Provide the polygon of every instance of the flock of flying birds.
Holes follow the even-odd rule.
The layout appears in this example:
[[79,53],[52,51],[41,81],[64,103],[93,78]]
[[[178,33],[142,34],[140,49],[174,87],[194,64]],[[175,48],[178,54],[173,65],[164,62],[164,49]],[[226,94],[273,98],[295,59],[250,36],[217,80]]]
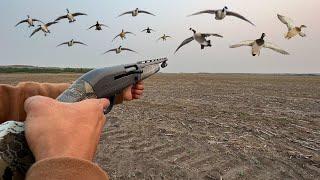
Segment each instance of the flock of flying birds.
[[[39,23],[30,36],[31,37],[38,32],[42,31],[46,37],[50,33],[49,26],[56,24],[60,21],[66,19],[71,23],[75,22],[77,16],[87,16],[87,14],[79,12],[75,13],[72,13],[66,8],[67,14],[64,15],[57,18],[52,22],[45,23],[40,20],[32,18],[28,15],[26,19],[19,22],[15,25],[17,26],[21,24],[26,23],[31,27],[35,27],[35,23],[38,22]],[[274,51],[285,55],[289,55],[288,52],[273,44],[264,40],[266,34],[262,33],[261,37],[255,40],[243,41],[237,44],[229,46],[232,48],[236,48],[244,46],[248,46],[251,47],[251,52],[253,56],[260,55],[261,49],[266,48],[270,49]],[[182,42],[175,51],[175,53],[181,48],[191,42],[195,41],[200,44],[201,48],[212,47],[211,40],[206,39],[211,36],[216,37],[223,38],[223,36],[215,33],[201,33],[191,28],[190,29],[193,33],[193,35]],[[256,26],[252,22],[243,16],[238,13],[229,10],[228,7],[224,7],[224,8],[216,10],[206,10],[195,13],[188,16],[188,17],[197,15],[206,14],[210,14],[214,16],[216,20],[222,20],[227,17],[232,16],[240,19],[254,26]],[[285,39],[290,39],[298,35],[305,38],[306,34],[301,30],[306,27],[305,25],[297,26],[294,25],[292,20],[290,18],[277,14],[278,18],[281,22],[287,26],[288,31],[285,35]],[[140,14],[145,14],[155,16],[154,14],[147,11],[137,8],[134,10],[122,13],[118,17],[126,15],[131,15],[132,17],[136,17]],[[102,54],[105,54],[111,52],[115,52],[117,55],[123,51],[130,51],[136,53],[138,53],[131,49],[120,46],[117,48],[111,49]],[[122,40],[126,39],[126,35],[136,35],[135,33],[127,31],[122,30],[119,34],[114,37],[112,41],[120,37]],[[70,47],[76,44],[88,46],[84,43],[79,41],[72,40],[59,44],[58,46],[66,45]],[[88,30],[94,28],[98,31],[101,31],[103,27],[110,28],[106,25],[102,24],[97,21],[96,23],[88,28]],[[158,41],[161,40],[166,41],[167,39],[172,37],[165,34],[156,40]],[[155,31],[149,27],[140,31],[142,32],[151,33]]]

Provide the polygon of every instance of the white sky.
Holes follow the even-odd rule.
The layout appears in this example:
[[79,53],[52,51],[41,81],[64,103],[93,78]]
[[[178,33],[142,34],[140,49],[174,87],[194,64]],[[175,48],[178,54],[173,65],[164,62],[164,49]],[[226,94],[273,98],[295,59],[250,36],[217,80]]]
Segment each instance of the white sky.
[[[320,6],[320,0],[215,0],[139,0],[135,1],[129,0],[71,0],[67,2],[63,0],[46,1],[40,0],[0,0],[0,7],[1,24],[0,33],[0,65],[19,64],[42,66],[75,67],[101,67],[134,62],[148,58],[168,57],[170,61],[168,67],[164,72],[201,72],[224,73],[320,73],[319,43],[320,39],[320,27],[317,13]],[[28,37],[33,30],[24,25],[15,28],[14,25],[28,14],[47,22],[65,14],[66,7],[73,11],[86,12],[89,16],[78,17],[76,23],[70,24],[64,21],[50,27],[52,34],[45,38],[42,33],[37,34],[32,38]],[[266,40],[271,42],[291,52],[291,56],[284,56],[267,49],[262,51],[261,57],[251,57],[249,48],[229,49],[229,45],[245,40],[258,39],[264,31],[267,35]],[[183,40],[191,36],[190,27],[202,32],[209,32],[222,34],[225,38],[221,39],[212,37],[213,47],[201,51],[199,44],[194,42],[182,48],[177,54],[173,55],[174,51]],[[231,17],[221,21],[216,21],[213,16],[207,15],[196,16],[187,18],[186,16],[197,11],[208,9],[220,9],[226,5],[232,10],[240,13],[255,23],[256,28],[239,19]],[[308,26],[306,30],[307,38],[297,37],[289,41],[283,38],[287,29],[276,17],[277,13],[291,17],[297,25],[304,24]],[[156,17],[145,15],[134,18],[127,16],[119,18],[114,18],[123,12],[136,8],[137,7],[156,13]],[[106,50],[121,45],[138,51],[142,55],[136,55],[128,52],[118,55],[113,54],[101,55]],[[64,47],[56,48],[57,44],[73,39],[87,43],[89,47],[76,46],[71,48]],[[110,43],[113,38],[122,29],[134,32],[137,36],[128,36],[127,40]],[[96,22],[97,19],[112,28],[99,32],[85,30]],[[175,38],[165,43],[154,41],[164,33],[172,36]],[[149,35],[139,32],[147,26],[154,28],[157,32]]]

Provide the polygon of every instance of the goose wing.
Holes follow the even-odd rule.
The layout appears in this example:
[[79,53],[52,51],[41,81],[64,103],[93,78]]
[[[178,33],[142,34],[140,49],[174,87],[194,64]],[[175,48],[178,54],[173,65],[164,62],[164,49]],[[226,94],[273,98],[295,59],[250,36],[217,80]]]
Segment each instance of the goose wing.
[[83,15],[87,16],[87,14],[78,12],[77,13],[73,13],[72,16],[75,16],[73,17]]
[[213,36],[223,38],[223,36],[218,34],[212,33],[205,33],[201,35],[204,37],[208,37]]
[[306,37],[307,35],[305,33],[301,32],[298,34],[302,37]]
[[121,35],[119,34],[113,38],[112,42]]
[[286,51],[280,48],[273,44],[267,42],[267,43],[264,44],[263,47],[266,48],[270,49],[277,52],[285,55],[289,55],[290,54]]
[[42,24],[46,24],[40,20],[36,19],[31,19],[36,22],[41,22]]
[[55,21],[54,22],[50,22],[45,25],[48,27],[59,22]]
[[289,18],[281,15],[279,14],[277,15],[279,20],[286,25],[289,31],[294,28],[293,22],[292,19]]
[[253,45],[255,41],[253,40],[249,40],[247,41],[243,41],[237,44],[229,46],[231,47],[229,48],[236,48],[244,46],[252,46]]
[[111,49],[103,53],[104,54],[106,54],[113,51],[116,51],[118,49],[114,48],[116,49]]
[[187,39],[182,42],[176,50],[175,53],[182,47],[187,44],[193,41],[194,39],[194,37],[191,37]]
[[57,21],[67,18],[67,15],[62,16],[58,17],[55,21]]
[[201,11],[190,15],[188,15],[188,17],[201,14],[214,14],[218,11],[216,10],[203,10],[205,11]]
[[41,27],[40,27],[36,29],[35,29],[29,37],[31,38],[34,34],[41,30]]
[[154,14],[147,11],[141,10],[137,11],[140,13],[150,14],[148,15],[157,16],[155,15]]
[[15,25],[15,27],[23,23],[25,23],[29,21],[26,19],[27,20],[23,20],[19,22]]
[[124,15],[131,14],[132,14],[133,11],[127,11],[129,12],[125,12],[119,15],[118,17],[120,17]]
[[79,44],[83,45],[88,46],[88,45],[79,41],[74,41],[74,44]]
[[138,54],[139,53],[135,51],[128,48],[122,48],[122,50],[127,51],[133,52]]
[[148,30],[149,29],[144,29],[140,32],[144,32]]
[[227,11],[227,15],[237,17],[249,23],[254,26],[255,26],[253,23],[243,16],[235,12],[229,11]]
[[62,43],[56,46],[58,47],[64,45],[66,45],[70,42],[66,42]]
[[165,38],[173,38],[170,36],[165,36]]
[[88,28],[88,30],[94,27],[96,27],[96,24],[91,26]]
[[109,28],[110,27],[104,24],[99,24],[102,26]]
[[136,36],[136,34],[131,32],[125,32],[125,34],[131,34]]

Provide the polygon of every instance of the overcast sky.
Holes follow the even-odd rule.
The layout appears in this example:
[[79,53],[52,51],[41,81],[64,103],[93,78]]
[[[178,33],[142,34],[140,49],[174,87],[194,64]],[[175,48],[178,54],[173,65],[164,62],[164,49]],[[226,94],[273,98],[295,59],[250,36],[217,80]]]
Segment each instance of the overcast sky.
[[[0,0],[0,14],[1,18],[0,39],[0,65],[19,64],[42,66],[75,67],[101,67],[134,62],[149,58],[168,57],[170,61],[168,67],[164,72],[201,72],[224,73],[313,73],[320,72],[319,44],[320,40],[320,27],[317,13],[320,6],[320,0],[200,0],[68,0],[55,0],[49,1],[45,0]],[[64,14],[67,7],[73,12],[84,12],[90,16],[77,17],[77,22],[69,24],[66,20],[50,27],[52,33],[45,38],[41,31],[29,39],[32,29],[25,24],[15,28],[14,25],[28,15],[46,22],[52,21],[59,16]],[[229,45],[245,40],[254,40],[261,36],[262,31],[267,34],[266,40],[279,46],[290,52],[291,56],[284,56],[267,49],[263,50],[260,57],[251,57],[249,48],[245,47],[236,49],[229,49]],[[184,47],[175,55],[173,54],[178,45],[185,39],[193,35],[188,29],[191,27],[201,32],[219,33],[225,37],[223,39],[212,37],[213,47],[200,50],[200,46],[195,41]],[[240,13],[255,23],[255,27],[239,19],[232,17],[227,18],[222,21],[216,21],[212,15],[202,15],[191,17],[185,17],[192,13],[202,10],[223,8],[226,4],[231,11]],[[308,28],[306,30],[307,38],[297,37],[289,41],[283,38],[287,29],[277,18],[277,13],[291,17],[297,25],[305,24]],[[156,17],[143,15],[134,18],[130,16],[115,17],[122,13],[138,7],[158,15]],[[139,51],[140,55],[127,52],[117,55],[113,53],[105,55],[100,55],[108,49],[117,47],[120,45]],[[119,33],[122,29],[134,32],[137,36],[128,36],[125,41],[118,40],[113,43],[111,41],[115,35]],[[89,46],[60,47],[56,48],[58,44],[73,39],[89,44]],[[86,30],[90,26],[98,20],[111,27],[100,32]],[[155,41],[164,33],[174,37],[164,43]],[[157,31],[153,34],[146,34],[139,32],[148,25]]]

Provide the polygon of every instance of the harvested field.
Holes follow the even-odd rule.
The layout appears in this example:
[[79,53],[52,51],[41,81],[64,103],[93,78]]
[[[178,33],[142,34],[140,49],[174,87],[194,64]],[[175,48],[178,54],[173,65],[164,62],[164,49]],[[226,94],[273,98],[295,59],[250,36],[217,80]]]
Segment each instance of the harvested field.
[[[112,179],[258,179],[319,179],[320,175],[320,76],[249,75],[223,74],[159,74],[146,81],[144,97],[140,100],[127,103],[116,107],[108,116],[108,121],[102,136],[96,160],[108,173]],[[15,84],[21,81],[56,82],[71,82],[80,75],[69,74],[0,74],[0,83]]]

